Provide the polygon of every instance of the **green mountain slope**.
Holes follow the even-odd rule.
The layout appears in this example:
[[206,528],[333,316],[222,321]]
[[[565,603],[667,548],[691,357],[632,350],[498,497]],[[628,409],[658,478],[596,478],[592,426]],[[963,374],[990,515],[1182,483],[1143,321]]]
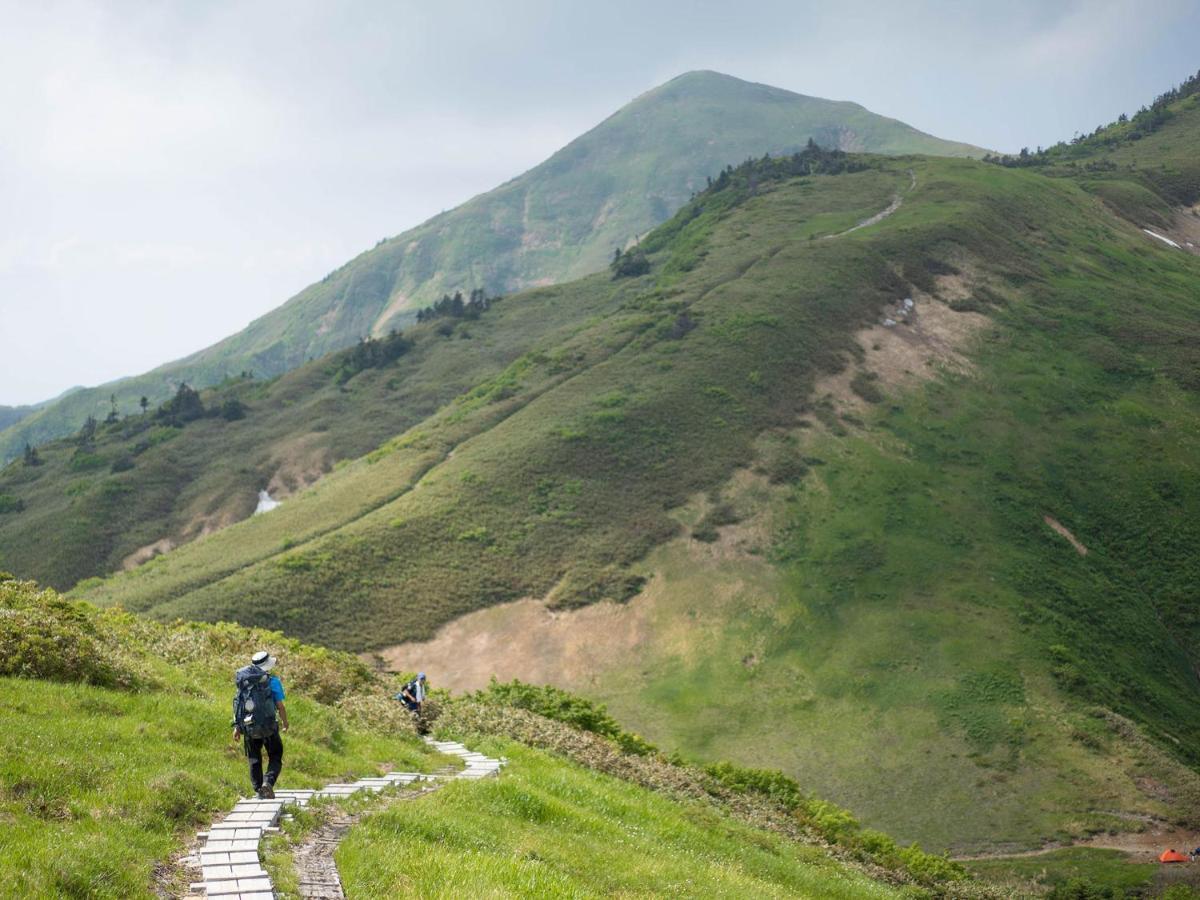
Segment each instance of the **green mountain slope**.
[[[791,178],[784,164],[740,168],[643,241],[651,270],[633,278],[600,277],[509,297],[467,327],[474,340],[501,340],[519,315],[571,309],[575,330],[538,337],[512,364],[364,459],[342,468],[278,510],[197,541],[129,574],[86,589],[84,596],[165,617],[238,617],[358,651],[426,638],[468,612],[442,656],[436,641],[388,651],[394,663],[461,668],[465,641],[478,665],[527,678],[531,671],[599,697],[658,742],[697,757],[781,768],[904,838],[967,849],[1038,845],[1150,816],[1196,823],[1200,629],[1190,589],[1197,582],[1196,467],[1200,259],[1144,234],[1143,211],[1157,206],[1165,217],[1200,194],[1164,192],[1154,148],[1195,146],[1200,110],[1187,98],[1160,130],[1138,142],[1137,165],[1018,168],[932,158],[872,161],[866,170]],[[1186,176],[1197,164],[1181,152],[1163,161]]]
[[0,406],[0,429],[5,429],[15,424],[33,412],[34,408],[29,406],[10,407],[6,406]]
[[[390,697],[396,686],[353,659],[267,633],[223,625],[157,625],[125,613],[99,610],[0,575],[0,696],[6,714],[0,740],[0,898],[143,898],[186,895],[194,874],[180,860],[200,829],[229,810],[247,786],[244,756],[229,740],[230,673],[254,650],[267,645],[276,653],[286,688],[290,723],[281,786],[314,788],[399,768],[427,772],[449,761],[418,741],[410,719]],[[364,896],[395,896],[413,890],[397,867],[421,858],[420,893],[432,896],[496,896],[525,887],[543,895],[593,896],[614,890],[701,897],[752,891],[758,896],[867,897],[997,896],[954,864],[861,829],[843,811],[804,795],[776,775],[724,768],[714,774],[672,763],[642,745],[632,754],[607,738],[491,700],[441,697],[441,732],[502,748],[511,760],[500,779],[445,787],[435,795],[392,804],[380,797],[338,861],[352,889]],[[265,861],[281,889],[288,883],[286,852],[270,848]],[[317,802],[287,827],[293,833],[337,808]],[[782,800],[767,795],[759,785],[788,787]],[[407,849],[396,853],[395,840],[403,832]]]
[[205,350],[144,375],[82,391],[0,433],[0,460],[12,459],[27,442],[38,444],[75,431],[89,414],[104,418],[113,392],[122,411],[134,413],[143,394],[156,403],[169,397],[181,382],[204,387],[244,371],[269,377],[409,320],[416,310],[445,293],[482,287],[494,294],[576,278],[602,268],[614,251],[669,217],[727,163],[800,149],[811,138],[828,147],[889,154],[983,155],[979,148],[936,138],[853,104],[814,98],[712,72],[691,72],[646,93],[530,171],[359,256],[236,334]]

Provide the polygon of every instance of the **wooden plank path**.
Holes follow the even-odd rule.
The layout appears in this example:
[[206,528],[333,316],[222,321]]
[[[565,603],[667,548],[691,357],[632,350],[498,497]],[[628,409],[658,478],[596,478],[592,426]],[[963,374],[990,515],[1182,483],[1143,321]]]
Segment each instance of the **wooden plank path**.
[[[392,772],[384,776],[364,778],[351,783],[332,783],[318,790],[276,790],[274,800],[244,799],[239,801],[228,815],[198,837],[204,842],[185,863],[201,870],[201,879],[191,885],[191,896],[215,898],[222,900],[275,900],[275,892],[269,876],[260,863],[259,844],[264,835],[278,831],[278,823],[287,805],[305,806],[315,798],[330,797],[346,797],[361,791],[379,792],[388,787],[442,778],[459,779],[477,779],[497,775],[505,762],[471,751],[459,742],[436,741],[426,736],[425,741],[441,753],[458,757],[466,764],[463,770],[447,776],[434,776],[408,772]],[[314,897],[342,897],[341,887],[335,871],[319,885]]]

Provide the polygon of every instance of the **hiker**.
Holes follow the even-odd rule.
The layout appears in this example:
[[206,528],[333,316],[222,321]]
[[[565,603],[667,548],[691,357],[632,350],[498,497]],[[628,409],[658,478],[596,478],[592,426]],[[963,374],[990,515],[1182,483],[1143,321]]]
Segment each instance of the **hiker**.
[[[233,707],[233,741],[243,739],[252,785],[259,799],[274,799],[274,786],[282,769],[283,747],[280,732],[286,732],[289,727],[287,712],[284,703],[285,693],[279,677],[270,673],[278,661],[266,651],[259,651],[252,656],[250,665],[239,669],[235,675],[236,690]],[[265,748],[269,763],[264,777],[262,768],[262,753]]]
[[404,685],[400,693],[395,696],[399,700],[412,712],[419,715],[426,696],[426,676],[424,672],[420,672],[417,677]]

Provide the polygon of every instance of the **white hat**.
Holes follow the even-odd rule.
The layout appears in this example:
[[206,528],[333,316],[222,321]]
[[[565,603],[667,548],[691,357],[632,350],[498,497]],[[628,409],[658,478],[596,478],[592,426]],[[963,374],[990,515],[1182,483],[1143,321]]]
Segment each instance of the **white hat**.
[[266,650],[257,652],[252,656],[251,663],[268,672],[276,665],[277,659],[269,654]]

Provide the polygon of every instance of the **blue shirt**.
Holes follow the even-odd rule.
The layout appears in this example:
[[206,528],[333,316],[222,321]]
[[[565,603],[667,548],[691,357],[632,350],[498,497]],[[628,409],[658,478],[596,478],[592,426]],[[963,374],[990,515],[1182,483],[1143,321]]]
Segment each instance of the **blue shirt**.
[[269,685],[273,698],[276,703],[282,702],[285,698],[285,693],[281,682],[278,676],[270,676]]

